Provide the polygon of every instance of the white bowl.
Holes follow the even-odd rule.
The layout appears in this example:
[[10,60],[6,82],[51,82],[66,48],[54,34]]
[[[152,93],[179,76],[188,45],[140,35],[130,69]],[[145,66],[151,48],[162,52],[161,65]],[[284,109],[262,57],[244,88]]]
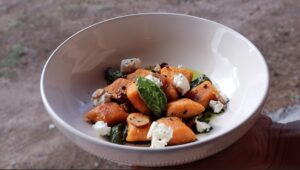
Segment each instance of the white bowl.
[[[205,158],[222,150],[238,140],[254,124],[266,98],[269,80],[268,70],[265,60],[257,48],[247,39],[235,31],[223,25],[204,19],[187,15],[163,13],[153,13],[149,14],[139,14],[120,17],[101,22],[88,27],[74,34],[60,45],[52,54],[45,65],[42,73],[40,86],[43,102],[50,116],[55,124],[69,139],[88,152],[109,160],[120,163],[139,166],[164,166],[181,164]],[[95,89],[106,85],[103,76],[104,69],[109,66],[114,66],[118,67],[121,59],[131,57],[140,57],[144,66],[167,62],[171,65],[177,65],[181,64],[186,67],[202,71],[218,84],[220,88],[230,99],[227,111],[211,121],[214,128],[209,134],[200,134],[196,142],[159,149],[153,149],[148,147],[135,145],[118,145],[97,137],[93,132],[91,126],[83,120],[84,113],[91,108],[90,95]]]

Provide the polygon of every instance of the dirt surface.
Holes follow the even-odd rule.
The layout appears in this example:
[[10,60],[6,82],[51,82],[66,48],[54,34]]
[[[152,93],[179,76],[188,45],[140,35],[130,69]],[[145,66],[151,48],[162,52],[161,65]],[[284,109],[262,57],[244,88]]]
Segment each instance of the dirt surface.
[[[126,168],[126,166],[119,165],[96,157],[84,151],[76,146],[60,133],[56,128],[51,125],[51,121],[44,108],[40,97],[39,86],[39,81],[42,67],[51,52],[61,42],[78,30],[89,25],[102,20],[122,15],[141,12],[171,12],[189,14],[213,20],[226,25],[240,32],[252,41],[259,48],[266,59],[269,66],[271,79],[270,86],[270,94],[263,112],[271,112],[283,107],[299,103],[300,89],[300,24],[299,20],[300,12],[300,5],[299,0],[250,0],[204,1],[181,0],[161,0],[143,1],[131,0],[121,1],[117,0],[103,1],[91,1],[75,0],[71,1],[53,0],[0,0],[0,137],[0,168]],[[254,69],[253,74],[258,74]]]

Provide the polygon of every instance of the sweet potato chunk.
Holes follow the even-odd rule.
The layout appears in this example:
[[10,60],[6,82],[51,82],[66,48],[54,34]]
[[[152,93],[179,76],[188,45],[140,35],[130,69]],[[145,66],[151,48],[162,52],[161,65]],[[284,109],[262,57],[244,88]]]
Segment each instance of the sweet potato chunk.
[[167,85],[167,80],[165,76],[161,74],[157,73],[151,73],[153,76],[159,78],[163,85],[163,87]]
[[168,101],[168,102],[176,100],[179,98],[178,93],[176,87],[171,83],[173,82],[169,83],[167,83],[169,84],[165,87],[163,89],[167,97]]
[[152,73],[155,77],[158,77],[161,81],[163,85],[162,88],[164,92],[165,92],[168,99],[168,101],[172,101],[178,99],[178,94],[176,88],[173,84],[173,78],[167,78],[162,74],[153,73],[151,71],[144,69],[137,69],[135,72],[128,75],[127,74],[127,79],[131,81],[136,81],[136,78],[140,76],[142,77],[146,77],[148,75]]
[[146,126],[138,127],[133,126],[135,125],[129,124],[128,125],[128,130],[126,140],[128,142],[138,142],[149,141],[151,140],[147,138],[147,134],[149,130],[150,126],[150,124],[144,125]]
[[161,123],[163,123],[167,126],[171,127],[173,131],[173,136],[169,142],[167,143],[170,145],[174,145],[188,143],[196,140],[197,139],[195,133],[184,123],[183,123],[181,119],[177,117],[165,117],[160,119],[156,122]]
[[[128,128],[126,140],[128,142],[139,142],[148,141],[151,139],[147,139],[147,134],[149,130],[151,124],[150,122],[150,118],[146,115],[139,113],[131,113],[127,119]],[[128,118],[133,117],[139,118],[143,120],[146,120],[147,123],[142,126],[136,126],[134,122]]]
[[173,78],[175,74],[177,74],[182,73],[191,83],[191,81],[193,77],[193,72],[189,70],[188,69],[175,67],[169,66],[170,67],[165,67],[160,70],[160,73],[164,75],[166,75],[169,80],[170,82],[170,80],[173,81]]
[[177,89],[176,88],[173,84],[173,79],[175,72],[170,68],[172,67],[165,67],[160,70],[160,73],[165,76],[166,80],[166,84],[163,88],[164,91],[167,97],[168,101],[168,102],[176,100],[179,98],[178,95]]
[[128,113],[124,111],[122,107],[120,107],[117,103],[111,102],[107,103],[103,103],[95,107],[86,113],[85,116],[86,121],[91,122],[89,123],[94,123],[98,121],[103,121],[107,123],[110,126],[114,125],[118,123],[125,122],[128,115]]
[[113,98],[117,98],[117,95],[121,93],[126,93],[126,90],[128,86],[132,83],[134,82],[131,81],[123,78],[119,78],[116,80],[111,84],[105,87],[104,90],[111,94]]
[[217,91],[210,81],[205,81],[192,89],[185,95],[186,97],[191,99],[199,103],[205,107],[206,109],[209,105],[209,101],[212,100],[217,100],[217,96],[218,92]]
[[127,91],[127,97],[134,107],[138,110],[143,113],[148,113],[149,111],[148,107],[146,105],[142,99],[141,98],[137,88],[135,84],[133,82],[132,84],[128,86]]
[[150,74],[151,72],[150,70],[142,69],[137,69],[136,71],[132,73],[127,75],[127,79],[131,81],[134,81],[135,82],[137,78],[137,77],[142,76],[140,77],[144,77]]
[[170,117],[174,116],[185,119],[185,118],[189,118],[198,115],[204,111],[205,109],[202,105],[190,99],[186,98],[183,98],[176,101],[170,102],[167,106],[167,116]]
[[167,86],[164,90],[167,96],[168,100],[169,101],[173,101],[178,99],[178,93],[175,86],[173,84],[173,79],[175,74],[181,73],[190,81],[191,81],[193,76],[193,72],[187,69],[175,67],[169,66],[170,67],[165,67],[160,70],[160,73],[165,76],[166,76],[168,86],[167,84]]
[[173,101],[178,99],[179,97],[178,98],[178,93],[176,88],[173,84],[173,81],[169,81],[165,76],[165,75],[160,74],[156,73],[152,73],[155,77],[159,78],[163,85],[162,87],[161,87],[165,94],[166,94],[168,101]]

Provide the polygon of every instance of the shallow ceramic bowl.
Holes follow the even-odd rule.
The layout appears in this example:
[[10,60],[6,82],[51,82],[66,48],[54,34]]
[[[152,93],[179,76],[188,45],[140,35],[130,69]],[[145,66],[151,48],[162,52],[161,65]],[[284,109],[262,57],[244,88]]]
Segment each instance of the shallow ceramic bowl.
[[[76,33],[61,44],[52,54],[44,67],[41,78],[41,93],[44,104],[50,116],[55,124],[69,139],[88,152],[109,160],[120,163],[141,166],[163,166],[181,164],[205,158],[222,150],[238,140],[254,124],[266,98],[269,79],[267,65],[262,55],[252,43],[240,34],[225,26],[209,20],[191,16],[176,14],[157,13],[153,14],[139,14],[115,18],[92,25]],[[153,149],[148,147],[136,145],[119,145],[111,143],[103,138],[97,137],[93,132],[91,126],[83,120],[84,113],[93,107],[90,100],[91,94],[95,89],[106,85],[103,75],[104,69],[109,66],[114,66],[118,67],[121,60],[130,57],[137,57],[141,58],[143,65],[148,66],[167,61],[171,65],[181,65],[207,74],[230,99],[227,111],[213,119],[212,124],[214,128],[210,133],[197,135],[198,140],[194,142],[160,149]]]

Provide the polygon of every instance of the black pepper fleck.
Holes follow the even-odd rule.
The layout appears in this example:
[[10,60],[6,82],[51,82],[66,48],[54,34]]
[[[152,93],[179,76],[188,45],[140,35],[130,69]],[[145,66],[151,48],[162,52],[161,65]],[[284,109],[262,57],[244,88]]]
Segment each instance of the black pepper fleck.
[[183,113],[183,114],[187,114],[188,112],[186,109]]

